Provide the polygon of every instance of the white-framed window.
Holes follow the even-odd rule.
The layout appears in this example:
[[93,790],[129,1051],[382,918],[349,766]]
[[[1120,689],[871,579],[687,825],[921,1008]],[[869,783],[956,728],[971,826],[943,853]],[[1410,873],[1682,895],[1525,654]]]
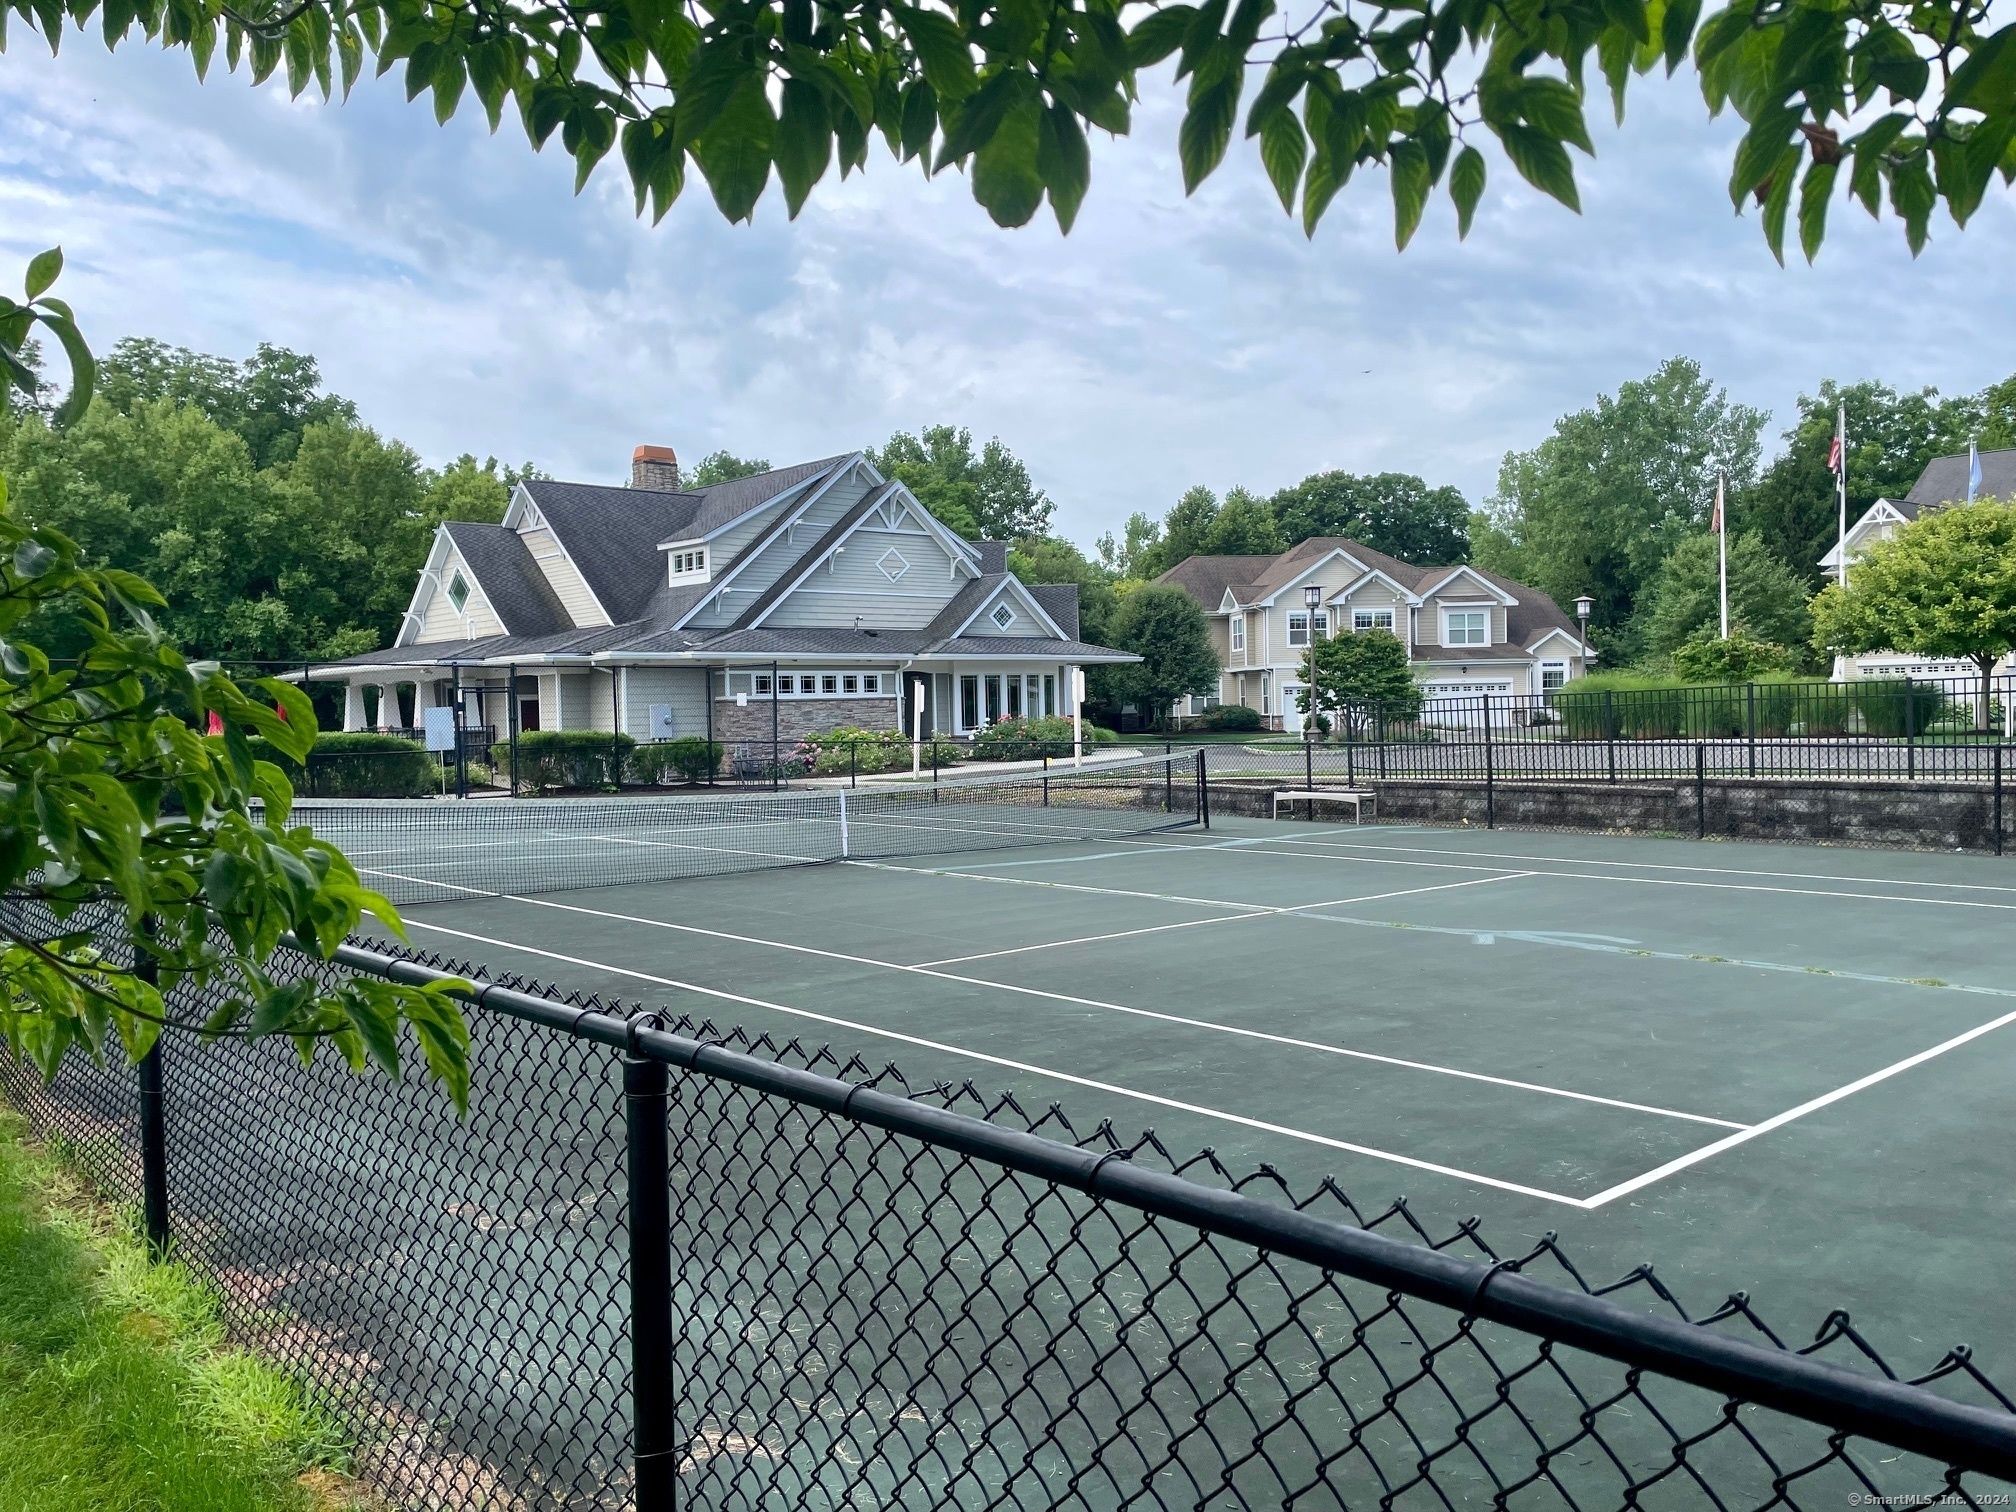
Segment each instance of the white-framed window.
[[772,678],[767,674],[755,674],[754,679],[754,692],[759,695],[768,695],[772,693]]
[[726,689],[728,697],[747,696],[754,690],[751,673],[730,671],[726,678]]
[[820,693],[825,694],[837,694],[840,690],[839,676],[832,674],[824,674],[820,680]]
[[849,694],[859,693],[860,680],[857,675],[849,674],[842,676],[841,687],[842,692]]
[[1448,609],[1444,611],[1442,644],[1446,646],[1484,646],[1489,644],[1490,610],[1481,608],[1473,609]]
[[1542,692],[1551,692],[1560,690],[1567,680],[1568,664],[1564,661],[1542,662],[1540,672],[1540,684]]
[[1006,631],[1016,622],[1017,616],[1014,609],[1004,600],[997,604],[987,617],[999,630]]
[[699,547],[668,552],[669,580],[674,581],[706,578],[708,571],[708,556],[706,547]]
[[1246,643],[1246,630],[1244,613],[1232,615],[1229,621],[1230,629],[1230,650],[1243,653]]
[[464,609],[470,594],[470,586],[459,571],[453,574],[448,589],[448,595],[455,610],[459,613]]
[[881,678],[879,674],[864,674],[861,678],[861,693],[869,695],[878,694],[881,690]]
[[[876,696],[895,691],[887,682],[890,673],[780,673],[774,676],[775,696],[782,698]],[[773,675],[767,671],[758,673],[732,671],[727,674],[725,696],[773,696]]]
[[1290,648],[1307,646],[1309,639],[1309,624],[1307,611],[1290,611],[1287,620],[1287,636],[1286,643]]
[[1395,612],[1392,608],[1378,609],[1361,608],[1353,610],[1353,629],[1356,634],[1380,628],[1390,633],[1395,630]]

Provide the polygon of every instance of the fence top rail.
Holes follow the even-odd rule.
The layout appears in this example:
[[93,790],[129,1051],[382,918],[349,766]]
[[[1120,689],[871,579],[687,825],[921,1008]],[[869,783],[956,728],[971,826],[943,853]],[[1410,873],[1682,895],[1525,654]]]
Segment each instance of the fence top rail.
[[[628,1019],[478,980],[453,995],[476,1006],[949,1150],[1482,1319],[1844,1432],[1935,1458],[1957,1468],[2016,1481],[2016,1414],[1957,1402],[1903,1380],[1851,1371],[1786,1348],[1770,1348],[1708,1328],[1722,1313],[1699,1322],[1662,1318],[1520,1275],[1517,1260],[1481,1263],[1133,1164],[1122,1151],[1098,1152],[665,1031],[651,1014]],[[415,985],[454,980],[454,973],[348,943],[333,958],[351,970]]]

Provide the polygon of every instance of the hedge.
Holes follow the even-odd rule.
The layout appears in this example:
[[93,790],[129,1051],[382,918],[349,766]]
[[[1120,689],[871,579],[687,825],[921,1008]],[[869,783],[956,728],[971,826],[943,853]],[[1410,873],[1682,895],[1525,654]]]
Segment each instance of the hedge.
[[[539,791],[612,789],[619,786],[630,755],[637,742],[627,734],[581,730],[542,730],[521,733],[518,740],[517,765],[519,783]],[[510,745],[499,743],[491,747],[491,761],[500,767],[509,766]]]
[[283,770],[298,795],[337,798],[390,797],[425,797],[440,790],[440,764],[421,744],[388,734],[360,731],[319,734],[305,769],[261,737],[252,737],[248,743],[255,758],[275,763]]
[[[1058,716],[1046,718],[1004,719],[986,727],[974,736],[971,751],[974,760],[999,761],[1033,759],[1045,755],[1069,755],[1073,747],[1074,727],[1071,718]],[[1120,737],[1114,732],[1087,722],[1084,727],[1085,745],[1116,743]]]

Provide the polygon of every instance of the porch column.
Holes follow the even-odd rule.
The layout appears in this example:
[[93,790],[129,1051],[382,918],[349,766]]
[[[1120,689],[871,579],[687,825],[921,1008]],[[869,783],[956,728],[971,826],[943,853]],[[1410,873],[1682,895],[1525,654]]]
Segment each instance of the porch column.
[[350,681],[345,684],[343,727],[345,732],[361,731],[367,728],[367,715],[364,692],[365,684],[360,681]]
[[399,727],[397,684],[386,682],[378,685],[379,701],[376,727],[381,731],[389,731]]

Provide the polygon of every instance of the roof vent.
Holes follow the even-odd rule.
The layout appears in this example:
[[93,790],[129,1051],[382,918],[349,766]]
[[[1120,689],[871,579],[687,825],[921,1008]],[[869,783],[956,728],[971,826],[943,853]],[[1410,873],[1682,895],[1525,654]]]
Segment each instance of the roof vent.
[[633,452],[630,487],[659,491],[678,491],[681,487],[679,463],[674,448],[654,445],[638,445]]

